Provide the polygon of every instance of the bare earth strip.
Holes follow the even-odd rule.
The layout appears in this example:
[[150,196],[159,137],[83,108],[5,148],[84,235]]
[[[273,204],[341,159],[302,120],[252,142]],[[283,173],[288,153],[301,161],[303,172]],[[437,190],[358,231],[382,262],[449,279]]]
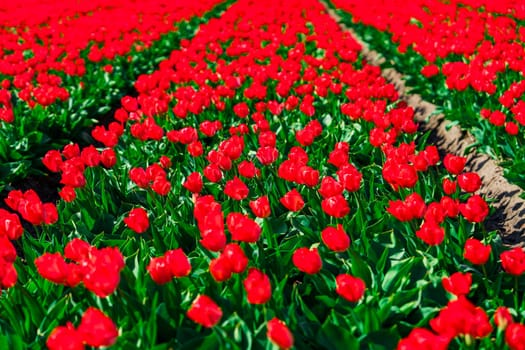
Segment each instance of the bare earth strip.
[[[508,182],[503,175],[503,169],[491,158],[485,154],[478,153],[473,145],[475,141],[474,137],[457,126],[447,127],[448,122],[442,114],[436,114],[436,105],[425,101],[418,94],[410,94],[409,89],[404,85],[403,75],[391,68],[381,70],[383,77],[395,86],[402,100],[415,109],[415,120],[419,123],[421,132],[432,131],[429,141],[435,144],[441,153],[452,153],[458,155],[467,156],[468,160],[466,167],[468,171],[473,171],[478,173],[482,179],[483,185],[479,192],[487,199],[495,210],[484,223],[488,231],[497,230],[500,234],[504,243],[508,245],[525,245],[525,200],[520,197],[524,191],[519,187]],[[350,32],[363,47],[362,55],[370,64],[379,65],[386,59],[376,52],[371,50],[367,46],[352,29],[343,24],[338,14],[322,1],[328,12],[341,26],[344,30]]]

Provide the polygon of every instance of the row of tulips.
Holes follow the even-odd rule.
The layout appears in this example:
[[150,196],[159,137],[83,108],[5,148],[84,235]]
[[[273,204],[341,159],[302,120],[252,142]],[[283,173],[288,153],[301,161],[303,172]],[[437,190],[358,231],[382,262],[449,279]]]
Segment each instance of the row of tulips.
[[471,132],[477,140],[477,148],[501,161],[506,170],[506,177],[525,189],[523,173],[524,139],[522,129],[525,124],[524,83],[522,77],[525,67],[523,42],[525,38],[525,30],[522,23],[525,14],[522,3],[515,1],[461,1],[446,2],[435,0],[416,1],[405,7],[404,1],[394,1],[386,4],[382,1],[369,2],[332,0],[332,4],[336,7],[346,23],[352,25],[371,47],[387,58],[386,65],[391,65],[407,76],[407,80],[413,91],[422,94],[425,99],[438,105],[450,121],[457,123]]
[[[490,209],[478,192],[482,185],[478,174],[465,171],[465,157],[440,154],[418,131],[411,108],[401,101],[394,87],[383,79],[380,68],[367,64],[360,56],[360,45],[328,15],[324,6],[315,0],[269,1],[262,6],[251,0],[239,0],[220,17],[202,25],[191,40],[184,40],[151,74],[139,76],[134,85],[139,96],[124,96],[111,124],[91,130],[96,144],[82,148],[74,143],[47,153],[42,161],[50,171],[58,173],[63,185],[57,206],[41,203],[32,191],[11,191],[5,200],[12,211],[2,212],[0,227],[12,226],[3,257],[12,275],[1,300],[0,326],[8,336],[0,341],[56,349],[110,346],[117,348],[270,348],[305,348],[348,349],[386,347],[399,349],[490,347],[519,349],[525,336],[522,292],[525,254],[521,248],[504,251],[496,232],[486,232],[482,225]],[[34,233],[22,232],[19,216],[37,226]],[[22,324],[16,316],[30,313],[32,317]],[[90,319],[99,322],[94,333]]]
[[5,3],[0,8],[0,118],[0,191],[24,177],[41,173],[40,159],[47,150],[61,147],[72,140],[86,142],[82,135],[86,128],[91,128],[96,121],[103,119],[123,95],[132,92],[132,83],[138,75],[153,70],[158,60],[170,53],[170,44],[191,35],[200,21],[219,13],[224,7],[221,1],[211,0],[187,3],[157,0],[149,3],[122,1],[109,3],[102,1],[85,1],[70,3],[45,2],[35,1]]

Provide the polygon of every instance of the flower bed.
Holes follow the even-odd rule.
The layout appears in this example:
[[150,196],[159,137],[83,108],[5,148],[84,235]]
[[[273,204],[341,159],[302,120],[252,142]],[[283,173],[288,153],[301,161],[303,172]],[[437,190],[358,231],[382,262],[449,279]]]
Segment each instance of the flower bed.
[[171,51],[171,45],[184,38],[190,37],[198,25],[199,19],[204,20],[211,15],[220,13],[222,6],[209,11],[221,2],[209,0],[187,4],[159,1],[145,3],[122,1],[112,1],[110,5],[103,1],[87,1],[68,3],[30,1],[22,3],[16,2],[2,5],[0,9],[0,41],[2,48],[0,52],[0,181],[0,192],[13,181],[41,172],[40,159],[47,150],[61,147],[71,141],[87,143],[81,132],[91,126],[111,111],[123,95],[132,92],[131,84],[139,74],[150,72],[158,61]]
[[[95,127],[91,132],[96,144],[82,148],[74,143],[46,153],[42,163],[62,178],[59,204],[43,203],[32,191],[11,191],[5,201],[11,210],[0,212],[0,230],[4,228],[2,286],[6,289],[0,303],[0,326],[6,335],[0,339],[9,345],[55,349],[111,346],[118,349],[141,348],[281,348],[417,348],[518,347],[523,338],[523,249],[504,250],[496,232],[487,232],[482,224],[490,209],[478,192],[482,185],[478,175],[464,170],[465,158],[449,154],[442,158],[413,122],[414,111],[399,99],[397,90],[381,76],[381,69],[362,60],[359,44],[327,14],[323,5],[315,0],[267,1],[262,7],[249,0],[239,0],[219,18],[202,25],[192,40],[185,40],[150,74],[142,75],[133,83],[138,95],[124,96],[108,127]],[[23,233],[19,217],[36,226],[36,234]],[[25,314],[33,315],[26,322],[17,322]]]
[[477,141],[476,148],[498,160],[505,169],[505,176],[524,189],[523,166],[523,147],[524,141],[522,129],[525,124],[523,117],[523,37],[525,33],[522,24],[524,13],[522,3],[514,1],[493,2],[489,1],[460,1],[447,3],[431,0],[418,2],[407,7],[403,1],[391,2],[387,5],[379,1],[367,3],[356,1],[337,1],[331,1],[339,10],[346,23],[350,23],[373,49],[383,54],[387,59],[386,65],[392,65],[407,77],[407,81],[413,92],[422,94],[425,99],[439,106],[453,125],[458,124],[474,135]]

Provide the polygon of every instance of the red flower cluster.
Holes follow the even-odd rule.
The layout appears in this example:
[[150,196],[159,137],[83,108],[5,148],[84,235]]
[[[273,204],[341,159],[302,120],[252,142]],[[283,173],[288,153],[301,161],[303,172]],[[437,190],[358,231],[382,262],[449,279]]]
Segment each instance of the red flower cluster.
[[[246,11],[246,2],[236,2],[220,20],[211,20],[198,31],[193,41],[181,40],[180,47],[161,63],[158,71],[140,77],[135,84],[139,97],[125,96],[112,124],[94,129],[91,136],[108,147],[115,147],[127,123],[132,137],[152,144],[166,139],[178,155],[185,148],[195,169],[182,166],[177,168],[188,176],[182,185],[192,193],[195,205],[193,212],[204,248],[216,253],[205,252],[211,259],[208,269],[215,282],[227,281],[234,273],[243,274],[250,262],[240,244],[227,242],[224,225],[224,216],[232,240],[241,242],[248,252],[270,242],[248,245],[260,241],[261,226],[242,211],[246,203],[227,201],[223,209],[217,199],[223,194],[237,201],[246,199],[260,175],[271,174],[299,186],[304,198],[295,187],[279,200],[290,211],[301,211],[318,193],[322,196],[321,208],[338,225],[326,227],[321,233],[321,240],[333,252],[344,252],[350,247],[350,239],[337,219],[346,217],[350,212],[349,193],[360,189],[363,176],[349,160],[350,146],[345,142],[337,142],[325,162],[309,164],[308,149],[324,131],[320,119],[312,119],[294,135],[285,135],[289,141],[300,143],[288,150],[288,158],[279,164],[273,165],[289,145],[281,146],[282,129],[272,132],[273,122],[285,110],[302,118],[312,117],[330,94],[346,99],[340,110],[353,121],[360,118],[373,125],[368,141],[387,157],[382,176],[396,190],[415,187],[422,173],[440,161],[437,149],[432,145],[418,152],[414,143],[398,143],[398,137],[416,131],[413,109],[402,103],[395,103],[398,97],[393,85],[385,83],[379,68],[363,62],[359,69],[354,66],[359,46],[350,35],[336,35],[340,40],[331,40],[332,35],[341,33],[335,21],[329,20],[321,5],[314,2],[303,11],[304,3],[294,0],[290,11],[282,9],[282,2],[271,2],[255,11]],[[66,247],[65,257],[75,262],[69,263],[59,254],[46,254],[35,261],[40,273],[52,281],[72,286],[82,282],[101,297],[114,292],[124,263],[119,251],[108,248],[99,250],[80,240],[75,240]],[[452,337],[462,333],[478,337],[485,336],[488,328],[483,311],[465,301],[471,285],[470,274],[455,274],[443,280],[444,288],[458,297],[433,320],[434,333],[422,330],[412,333],[405,344],[435,342],[436,347],[446,347]],[[424,219],[416,235],[429,245],[440,244],[444,237],[443,221],[459,214],[476,223],[486,216],[481,197],[474,195],[461,205],[455,197],[444,197],[438,202],[426,203],[416,192],[401,200],[391,202],[387,211],[401,221]],[[84,167],[104,164],[103,154],[93,147],[87,147],[81,152],[75,144],[60,152],[49,152],[44,161],[49,168],[63,173],[63,197],[74,198],[74,188],[83,186]],[[191,271],[189,260],[180,248],[150,260],[147,270],[155,283],[164,284],[176,277],[187,276]],[[171,160],[165,158],[145,168],[134,167],[128,176],[139,188],[150,188],[164,196],[172,189],[166,173]],[[249,304],[266,304],[272,296],[271,276],[252,266],[244,277],[243,284]],[[190,319],[206,328],[219,324],[223,314],[221,308],[207,295],[199,295],[186,313]],[[236,124],[223,126],[219,121],[206,120],[197,125],[167,131],[165,114],[176,115],[178,123],[207,118],[203,111],[222,112],[232,105]],[[336,293],[349,302],[360,302],[367,288],[362,278],[340,273],[336,278]],[[321,270],[323,263],[317,248],[302,247],[293,251],[292,262],[301,272],[315,274]],[[462,159],[444,159],[462,190],[473,193],[479,189],[479,175],[463,172]],[[268,338],[283,349],[294,345],[293,336],[284,322],[275,318],[268,322]],[[145,232],[149,226],[147,211],[135,207],[123,221],[137,233]],[[266,219],[272,214],[268,197],[264,195],[248,203],[254,215]],[[308,52],[315,41],[322,50],[314,54]],[[75,330],[65,326],[65,334],[75,339]],[[447,195],[455,194],[455,181],[453,186],[447,183]],[[461,325],[454,318],[455,313],[461,313]],[[282,14],[284,18],[275,21],[275,14]],[[270,22],[265,18],[267,13],[272,15]],[[96,58],[96,48],[90,54]]]
[[152,258],[147,266],[147,270],[154,281],[158,284],[164,284],[172,280],[175,276],[178,278],[188,276],[191,271],[191,265],[187,257],[181,248],[168,251],[163,255],[164,256]]
[[167,178],[167,174],[166,171],[161,164],[154,163],[145,169],[141,168],[132,168],[129,173],[130,179],[141,188],[150,188],[158,194],[162,196],[166,196],[170,192],[171,188],[171,184]]
[[221,206],[211,195],[197,197],[195,204],[194,211],[194,217],[196,221],[201,235],[201,239],[200,243],[207,249],[215,252],[220,251],[226,246],[226,237],[224,227],[224,218]]
[[[34,225],[46,224],[47,225],[55,223],[58,219],[58,213],[56,207],[53,203],[42,203],[37,193],[31,189],[24,192],[18,190],[14,190],[9,192],[8,196],[5,200],[6,204],[13,210],[19,212],[22,218]],[[4,220],[4,229],[7,235],[12,235],[12,239],[16,239],[21,235],[22,231],[18,217],[10,216],[4,214],[2,220]]]
[[317,185],[319,178],[319,171],[307,165],[308,159],[307,153],[301,147],[293,147],[290,151],[287,159],[280,164],[278,170],[278,176],[287,181],[293,182],[311,187]]
[[85,349],[85,345],[92,347],[108,347],[114,344],[118,336],[118,331],[115,325],[111,319],[101,311],[95,308],[91,307],[84,312],[79,326],[75,329],[73,325],[68,322],[66,326],[58,326],[52,331],[47,340],[46,344],[49,350],[61,350],[66,349],[77,350],[81,350]]
[[[60,183],[65,185],[60,194],[63,199],[70,202],[76,198],[74,189],[84,187],[86,183],[84,172],[87,167],[95,167],[101,164],[109,169],[116,164],[116,154],[112,148],[106,148],[100,152],[93,146],[86,147],[81,151],[78,144],[69,144],[63,147],[62,152],[55,150],[48,151],[42,159],[43,164],[51,171],[61,173],[61,178]],[[117,131],[122,135],[123,130],[121,126]]]
[[226,245],[224,249],[218,257],[210,261],[209,268],[211,274],[216,281],[221,282],[229,279],[233,273],[243,273],[248,264],[248,260],[242,248],[237,243],[231,243]]
[[446,307],[441,310],[437,317],[430,321],[430,325],[435,332],[450,339],[460,335],[469,335],[474,338],[482,338],[488,336],[492,331],[492,326],[485,311],[469,302],[464,295],[460,295],[457,299],[450,301]]
[[[118,248],[114,248],[110,247],[99,249],[80,239],[75,238],[66,245],[63,258],[59,253],[47,253],[35,259],[35,264],[40,275],[44,278],[52,282],[65,285],[73,288],[83,281],[85,287],[100,297],[107,297],[115,291],[120,281],[120,272],[125,266],[124,259]],[[74,262],[67,263],[64,258]]]
[[7,236],[0,234],[0,290],[9,288],[14,286],[17,280],[18,276],[17,272],[14,265],[17,255],[15,248]]
[[437,335],[431,331],[423,328],[414,328],[407,337],[403,339],[399,342],[397,346],[397,350],[447,350],[451,339],[446,336],[441,335]]
[[415,145],[413,142],[410,144],[402,143],[398,148],[391,145],[383,147],[386,156],[386,160],[382,171],[384,179],[396,190],[399,188],[413,188],[418,181],[418,172],[426,171],[428,167],[436,165],[439,161],[439,155],[435,146],[428,146],[422,151],[416,154],[415,149]]
[[322,131],[322,126],[318,120],[312,120],[301,130],[296,131],[296,139],[303,147],[311,145],[317,137],[321,135]]
[[229,213],[226,220],[228,229],[230,232],[233,240],[246,242],[251,243],[255,243],[259,238],[261,233],[261,229],[259,225],[253,220],[246,216],[240,213],[233,212]]
[[399,200],[393,201],[389,201],[389,206],[386,210],[398,220],[403,222],[410,221],[417,218],[423,218],[424,215],[427,208],[425,202],[418,193],[413,193],[406,197],[404,201]]
[[[71,76],[84,76],[86,72],[86,62],[82,50],[89,49],[87,59],[92,62],[99,62],[128,54],[134,48],[138,51],[148,47],[164,33],[173,30],[173,23],[193,16],[202,14],[220,1],[210,0],[190,4],[172,3],[168,1],[160,0],[148,4],[119,2],[109,5],[103,1],[97,0],[77,6],[66,3],[52,3],[6,4],[0,18],[6,29],[0,34],[0,42],[8,51],[0,56],[0,74],[8,77],[0,90],[0,119],[10,123],[14,119],[10,104],[5,103],[2,96],[10,96],[8,89],[17,90],[17,96],[32,108],[37,104],[47,106],[59,101],[66,101],[70,95],[64,87],[62,78],[56,74]],[[140,13],[142,16],[128,16],[128,21],[114,21],[128,13]],[[103,69],[107,72],[113,71],[107,64]],[[43,17],[44,12],[51,15]],[[28,21],[28,12],[32,19]]]
[[14,120],[14,114],[11,100],[12,98],[11,94],[8,90],[0,88],[0,121],[3,121],[7,123],[12,123]]

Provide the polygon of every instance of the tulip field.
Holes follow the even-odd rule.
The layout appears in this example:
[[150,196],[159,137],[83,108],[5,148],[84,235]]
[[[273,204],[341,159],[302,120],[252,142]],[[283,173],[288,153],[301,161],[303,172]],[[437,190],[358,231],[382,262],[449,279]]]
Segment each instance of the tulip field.
[[[408,103],[407,94],[416,93],[434,104],[449,122],[474,137],[473,152],[485,153],[498,164],[505,180],[525,190],[525,80],[525,6],[519,1],[426,0],[406,1],[311,0],[89,1],[28,0],[0,5],[0,349],[404,349],[525,349],[525,249],[486,227],[488,220],[505,220],[483,177],[470,167],[470,155],[452,153],[440,146],[415,117],[418,109]],[[402,75],[407,92],[385,77],[385,69],[394,69]],[[383,58],[381,65],[367,59],[365,48]]]

